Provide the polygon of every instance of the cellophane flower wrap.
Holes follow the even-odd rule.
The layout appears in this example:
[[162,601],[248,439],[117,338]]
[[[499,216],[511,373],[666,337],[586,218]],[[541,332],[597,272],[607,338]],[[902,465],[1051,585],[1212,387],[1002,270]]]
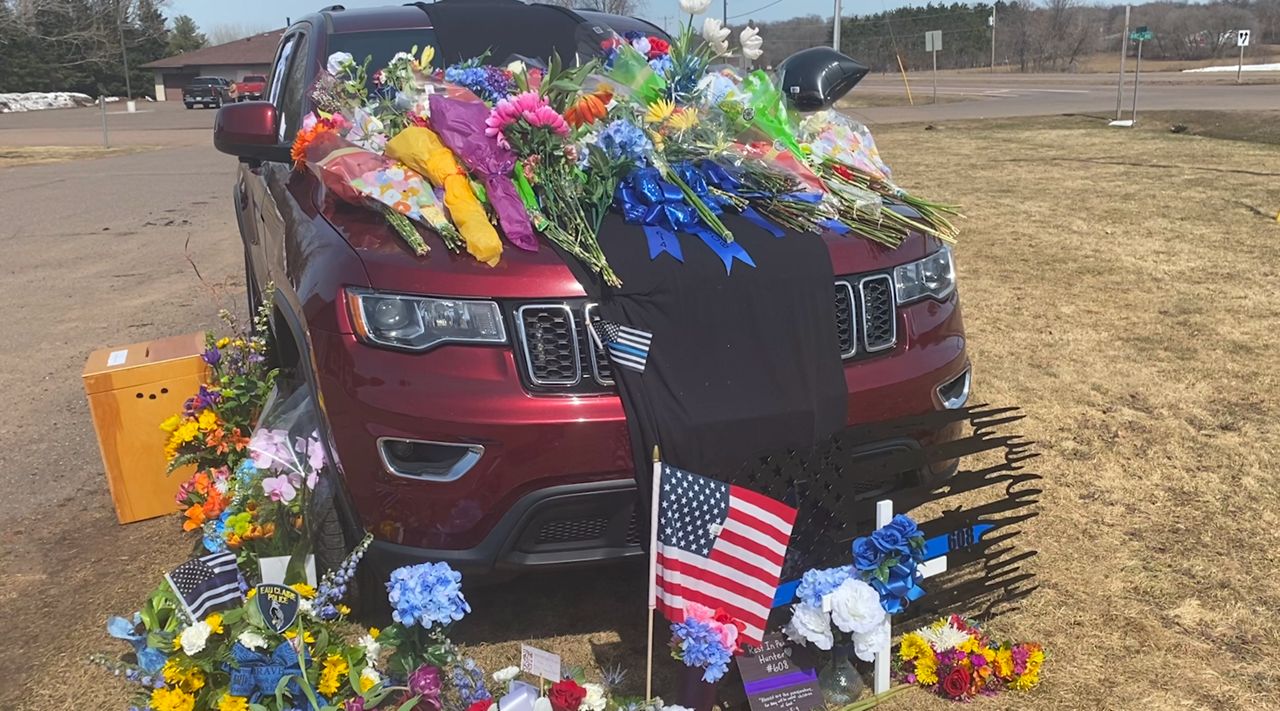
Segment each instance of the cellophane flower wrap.
[[896,674],[904,683],[918,685],[950,700],[965,701],[981,695],[993,695],[1006,690],[1027,691],[1038,685],[1045,656],[1042,646],[1036,643],[1016,643],[995,641],[974,622],[953,614],[902,636],[895,662]]
[[433,94],[429,99],[431,126],[444,144],[483,182],[489,202],[497,215],[507,240],[517,247],[527,251],[537,251],[538,247],[532,224],[510,176],[516,164],[516,157],[509,148],[504,148],[485,132],[490,110],[483,102],[469,101]]
[[430,251],[415,229],[406,229],[391,213],[422,224],[437,232],[450,248],[456,249],[462,241],[457,229],[445,214],[444,207],[422,175],[386,156],[360,147],[332,132],[325,132],[312,140],[306,150],[306,165],[335,195],[352,204],[373,203],[390,217],[389,222],[420,257]]
[[476,195],[466,174],[452,151],[446,147],[435,132],[424,126],[409,126],[387,142],[386,154],[427,177],[435,187],[444,191],[443,200],[450,216],[466,243],[467,251],[480,262],[493,266],[499,262],[502,251],[501,241],[482,204]]

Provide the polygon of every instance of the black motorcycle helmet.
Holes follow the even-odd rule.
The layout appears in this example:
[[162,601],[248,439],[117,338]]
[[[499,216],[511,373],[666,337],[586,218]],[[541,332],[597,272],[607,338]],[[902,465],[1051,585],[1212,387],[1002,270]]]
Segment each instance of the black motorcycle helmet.
[[800,111],[815,111],[827,108],[851,90],[870,71],[867,66],[829,47],[813,47],[795,53],[781,62],[777,68],[778,84],[783,95],[791,106]]

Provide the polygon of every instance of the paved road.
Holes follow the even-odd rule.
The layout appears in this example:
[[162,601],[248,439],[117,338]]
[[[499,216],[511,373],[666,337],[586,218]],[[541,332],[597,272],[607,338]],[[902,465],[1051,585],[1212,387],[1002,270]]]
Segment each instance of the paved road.
[[[1112,75],[1076,75],[940,74],[938,80],[939,104],[929,105],[933,81],[928,73],[916,73],[910,77],[915,106],[891,106],[857,109],[856,113],[871,122],[931,121],[1080,113],[1114,113],[1116,100],[1116,77]],[[1280,110],[1280,83],[1262,83],[1280,81],[1280,74],[1270,73],[1250,78],[1251,83],[1236,85],[1233,77],[1190,76],[1179,73],[1152,73],[1143,75],[1139,91],[1139,116],[1143,110],[1194,109],[1199,110]],[[856,98],[859,93],[905,95],[901,77],[893,75],[873,75],[864,79],[849,96]],[[1123,106],[1127,114],[1132,100],[1133,83],[1131,71],[1126,82]]]

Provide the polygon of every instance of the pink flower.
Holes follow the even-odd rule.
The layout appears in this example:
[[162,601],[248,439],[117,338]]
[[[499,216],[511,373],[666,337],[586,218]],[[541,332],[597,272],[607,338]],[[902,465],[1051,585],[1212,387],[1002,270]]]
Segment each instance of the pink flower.
[[714,611],[710,608],[694,602],[686,602],[684,609],[684,614],[686,619],[691,619],[703,622],[711,622],[714,618]]
[[263,491],[271,500],[286,503],[290,502],[297,496],[297,490],[291,481],[289,475],[283,474],[276,477],[263,478],[262,483]]
[[499,144],[505,148],[510,147],[504,134],[506,129],[521,120],[535,128],[547,128],[558,135],[568,135],[569,127],[563,116],[550,107],[544,98],[534,92],[530,91],[502,99],[495,105],[486,121],[486,135],[496,139]]

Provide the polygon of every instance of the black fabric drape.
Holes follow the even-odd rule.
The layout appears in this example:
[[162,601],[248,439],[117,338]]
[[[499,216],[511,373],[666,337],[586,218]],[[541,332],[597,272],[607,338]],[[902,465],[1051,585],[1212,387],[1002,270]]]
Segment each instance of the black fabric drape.
[[644,373],[617,366],[613,369],[628,417],[642,505],[647,509],[653,445],[659,445],[663,461],[706,476],[724,479],[751,457],[789,447],[807,448],[836,432],[845,422],[846,391],[835,325],[832,266],[824,241],[816,235],[789,232],[780,239],[734,214],[723,219],[757,266],[735,261],[728,275],[723,260],[694,235],[679,234],[684,263],[664,253],[651,261],[644,231],[611,214],[601,229],[600,242],[614,270],[624,282],[622,289],[607,289],[575,266],[589,294],[598,301],[601,318],[653,333]]

